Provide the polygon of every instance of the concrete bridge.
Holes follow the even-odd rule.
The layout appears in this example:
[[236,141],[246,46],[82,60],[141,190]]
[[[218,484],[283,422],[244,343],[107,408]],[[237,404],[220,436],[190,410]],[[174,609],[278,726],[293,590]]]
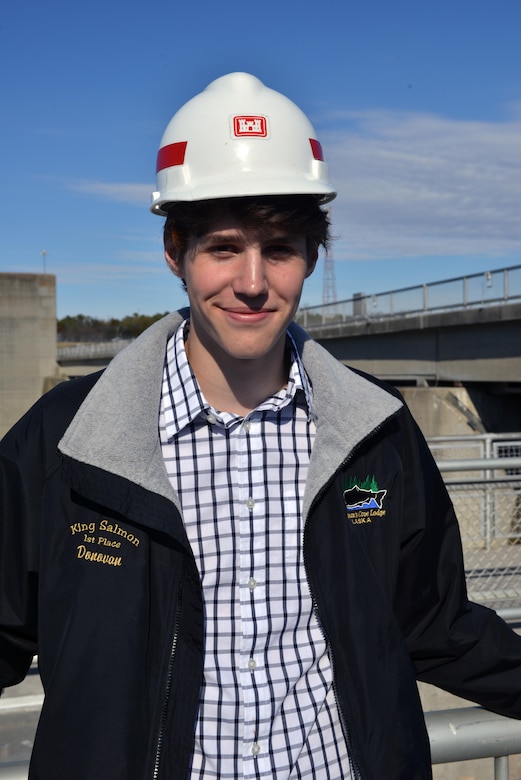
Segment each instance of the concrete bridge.
[[338,360],[397,384],[429,385],[449,382],[460,383],[474,382],[521,386],[521,301],[512,303],[438,312],[424,312],[367,318],[358,317],[308,325],[307,330],[314,339],[323,344]]
[[296,318],[309,332],[341,361],[397,383],[483,382],[521,383],[521,265],[495,271],[416,286],[370,296],[360,293],[345,301],[301,310]]
[[459,432],[521,431],[521,265],[495,271],[373,295],[358,294],[345,301],[301,310],[296,318],[313,337],[342,362],[391,382],[400,388],[427,435],[439,435]]
[[[298,311],[297,320],[308,332],[340,361],[393,383],[401,389],[427,435],[496,431],[520,431],[521,425],[521,265],[506,269],[368,296],[359,294],[350,299],[325,306],[307,308]],[[127,342],[111,342],[104,344],[81,344],[74,347],[58,347],[58,359],[61,369],[69,376],[83,375],[104,366]]]

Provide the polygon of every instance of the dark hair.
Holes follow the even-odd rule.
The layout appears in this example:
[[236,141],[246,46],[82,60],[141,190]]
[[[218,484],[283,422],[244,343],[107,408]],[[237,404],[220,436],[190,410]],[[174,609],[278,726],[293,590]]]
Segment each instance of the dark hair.
[[164,227],[164,245],[168,254],[182,262],[190,237],[204,235],[213,220],[228,213],[239,221],[246,227],[263,232],[275,228],[295,234],[300,234],[306,237],[309,249],[315,249],[322,246],[327,250],[330,238],[329,231],[330,225],[327,212],[322,209],[316,197],[311,195],[283,195],[271,196],[241,197],[189,202],[183,201],[170,205]]

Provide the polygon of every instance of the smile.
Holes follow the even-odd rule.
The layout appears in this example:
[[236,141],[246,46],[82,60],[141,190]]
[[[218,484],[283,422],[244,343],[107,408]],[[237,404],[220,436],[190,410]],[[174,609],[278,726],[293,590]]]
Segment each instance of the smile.
[[251,323],[262,322],[275,312],[272,310],[266,310],[268,309],[258,310],[243,309],[239,310],[227,309],[221,309],[227,317],[232,320],[239,323]]

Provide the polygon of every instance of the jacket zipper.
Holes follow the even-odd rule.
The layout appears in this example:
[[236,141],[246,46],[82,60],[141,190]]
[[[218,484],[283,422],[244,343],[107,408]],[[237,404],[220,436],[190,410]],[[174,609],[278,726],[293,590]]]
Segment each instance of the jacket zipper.
[[[308,585],[312,599],[313,609],[317,619],[317,623],[321,632],[327,647],[329,650],[329,654],[332,672],[332,685],[336,703],[340,719],[341,728],[347,745],[349,761],[354,780],[363,780],[355,755],[349,729],[337,688],[334,658],[331,644],[328,639],[327,634],[321,622],[317,602],[314,596],[308,577]],[[304,558],[306,561],[306,548],[304,548]]]
[[[309,574],[306,574],[314,611],[316,615],[318,624],[327,646],[330,651],[330,658],[333,682],[332,681],[333,690],[339,714],[342,729],[348,750],[350,766],[356,780],[363,780],[355,754],[350,735],[350,731],[338,692],[336,681],[334,660],[332,646],[328,639],[327,634],[321,622],[318,607],[310,581]],[[376,427],[365,437],[359,442],[355,446],[341,464],[333,476],[322,487],[313,500],[308,513],[309,518],[314,507],[325,493],[328,487],[334,480],[339,471],[347,466],[363,443],[373,436],[391,419],[401,411],[397,409],[387,420]],[[304,558],[306,573],[310,571],[309,567],[307,563],[308,558],[306,545],[304,545]]]
[[[333,678],[332,686],[339,714],[341,725],[348,751],[348,757],[354,780],[363,780],[361,772],[356,758],[351,739],[350,732],[342,705],[339,696],[336,682],[334,660],[333,654],[331,650],[330,658]],[[318,609],[317,611],[317,620],[318,618]]]
[[173,676],[173,668],[176,652],[179,634],[182,603],[182,590],[184,582],[184,566],[183,568],[177,594],[177,603],[175,616],[174,629],[170,650],[170,654],[164,691],[164,695],[158,734],[156,744],[156,750],[152,780],[158,780],[159,776],[167,714],[168,705],[172,686]]

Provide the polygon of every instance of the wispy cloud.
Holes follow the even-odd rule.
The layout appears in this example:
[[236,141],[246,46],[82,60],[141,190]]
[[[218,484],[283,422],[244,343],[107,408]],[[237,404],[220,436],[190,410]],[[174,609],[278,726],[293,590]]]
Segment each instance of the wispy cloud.
[[521,119],[517,118],[501,123],[458,121],[432,115],[375,111],[335,114],[335,129],[321,134],[334,183],[340,195],[332,206],[334,231],[339,237],[334,249],[337,259],[367,259],[403,256],[456,255],[506,256],[521,251]]
[[115,259],[109,258],[104,262],[96,263],[83,262],[78,264],[57,264],[53,270],[59,277],[61,284],[72,284],[85,283],[102,286],[120,281],[139,280],[145,278],[149,279],[153,275],[167,276],[166,264],[156,257],[141,257],[127,258],[122,255]]
[[37,135],[53,137],[66,137],[67,133],[62,127],[50,126],[42,127],[33,128],[33,132]]
[[151,184],[105,182],[94,180],[86,180],[81,179],[69,181],[65,184],[66,188],[75,192],[117,202],[131,204],[148,206],[151,199],[151,194],[153,187]]
[[[452,256],[508,257],[521,255],[521,105],[512,105],[512,119],[501,122],[462,121],[429,114],[384,111],[334,112],[322,118],[321,125],[330,128],[319,134],[324,145],[332,179],[340,194],[332,204],[333,232],[338,238],[334,246],[335,259],[380,259],[401,257]],[[67,189],[97,198],[148,207],[153,186],[149,184],[108,182],[86,179],[67,182]]]

